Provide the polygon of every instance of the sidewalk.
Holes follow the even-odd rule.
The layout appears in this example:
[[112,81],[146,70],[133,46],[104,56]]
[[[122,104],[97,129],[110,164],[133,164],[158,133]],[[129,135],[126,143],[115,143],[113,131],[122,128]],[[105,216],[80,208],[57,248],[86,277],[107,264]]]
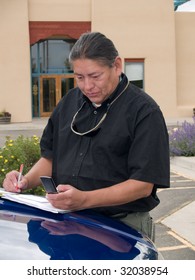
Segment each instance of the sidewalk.
[[0,124],[0,131],[4,131],[21,130],[43,130],[43,129],[47,123],[48,119],[49,118],[35,118],[31,121],[33,122],[18,123],[2,124]]
[[[175,213],[172,213],[167,217],[160,222],[165,225],[192,245],[193,248],[195,248],[195,201],[193,201],[186,206],[180,205]],[[35,118],[32,122],[28,123],[22,123],[0,124],[0,136],[12,133],[16,135],[17,131],[28,132],[38,131],[42,132],[47,122],[48,118]],[[182,157],[171,158],[171,171],[184,177],[189,178],[195,181],[195,163],[195,157],[188,158]],[[166,120],[167,127],[172,127],[180,125],[185,121],[192,122],[192,118],[188,118],[184,119],[172,119]],[[194,181],[194,187],[195,183]]]
[[[181,236],[188,241],[195,247],[195,201],[194,201],[180,209],[176,212],[163,220],[162,223],[169,227],[173,230],[180,236]],[[189,178],[195,181],[195,157],[174,157],[170,159],[170,165],[171,171],[183,176],[187,178]],[[170,127],[176,125],[181,125],[184,121],[185,120],[190,123],[192,123],[194,119],[190,118],[181,119],[183,118],[175,120],[177,119],[168,120],[166,124]]]
[[[169,216],[160,222],[170,228],[180,236],[193,245],[194,251],[195,249],[195,201],[192,201],[192,202],[184,206],[182,206],[174,213]],[[194,182],[194,193],[195,191],[195,157],[174,157],[170,159],[170,165],[171,171],[182,176],[186,178],[192,179]],[[185,185],[185,181],[183,184]]]
[[[49,118],[32,118],[34,119],[30,122],[26,122],[22,123],[23,122],[18,123],[2,124],[0,124],[0,131],[7,130],[7,131],[14,130],[30,130],[39,129],[43,129],[47,123],[48,119]],[[189,117],[185,118],[170,118],[166,120],[165,120],[168,127],[180,126],[184,121],[186,121],[190,123],[193,123],[193,119]]]

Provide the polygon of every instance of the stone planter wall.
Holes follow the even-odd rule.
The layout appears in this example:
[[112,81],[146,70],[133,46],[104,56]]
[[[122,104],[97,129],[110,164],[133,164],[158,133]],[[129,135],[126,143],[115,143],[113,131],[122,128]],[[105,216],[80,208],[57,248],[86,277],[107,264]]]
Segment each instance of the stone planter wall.
[[11,116],[0,116],[0,124],[9,124],[11,121]]
[[195,157],[191,157],[175,156],[176,157],[171,157],[170,162],[172,172],[173,171],[175,171],[175,172],[193,180],[195,180]]

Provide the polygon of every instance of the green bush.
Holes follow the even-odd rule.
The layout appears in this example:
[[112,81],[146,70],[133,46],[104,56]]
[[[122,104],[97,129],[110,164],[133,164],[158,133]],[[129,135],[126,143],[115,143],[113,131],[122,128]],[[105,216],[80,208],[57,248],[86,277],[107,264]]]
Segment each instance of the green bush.
[[[5,145],[1,148],[0,149],[0,186],[2,186],[3,181],[7,173],[11,171],[12,170],[19,170],[20,166],[23,162],[24,168],[23,172],[25,175],[38,160],[40,157],[40,145],[39,147],[40,138],[35,135],[31,137],[25,137],[21,135],[16,138],[18,139],[13,140],[9,137],[6,137]],[[36,188],[35,189],[26,191],[26,192],[35,194],[39,195],[43,195],[45,193],[43,188],[44,187],[40,186]]]

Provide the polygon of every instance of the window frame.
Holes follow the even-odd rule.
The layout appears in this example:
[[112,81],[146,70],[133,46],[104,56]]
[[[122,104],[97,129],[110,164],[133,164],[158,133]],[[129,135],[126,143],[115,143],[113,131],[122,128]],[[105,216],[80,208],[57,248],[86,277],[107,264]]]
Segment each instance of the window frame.
[[142,65],[143,69],[142,85],[142,87],[139,86],[143,91],[145,87],[145,79],[144,81],[145,74],[144,76],[145,70],[145,59],[143,58],[125,58],[124,61],[124,71],[128,78],[130,82],[134,83],[132,84],[137,84],[132,81],[131,80],[128,76],[126,69],[126,66],[129,64],[136,64],[140,63]]

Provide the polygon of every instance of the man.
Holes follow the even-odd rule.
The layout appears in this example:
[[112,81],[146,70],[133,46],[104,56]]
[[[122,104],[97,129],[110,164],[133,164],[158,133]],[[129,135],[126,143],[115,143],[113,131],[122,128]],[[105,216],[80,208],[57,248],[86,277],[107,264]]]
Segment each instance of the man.
[[24,175],[17,189],[18,171],[13,171],[7,174],[3,184],[5,189],[12,192],[34,187],[40,184],[40,175],[52,176],[58,187],[58,194],[47,194],[47,198],[54,207],[75,211],[88,208],[92,208],[106,215],[120,220],[125,223],[133,226],[153,239],[153,224],[149,212],[160,203],[156,194],[157,188],[164,188],[169,187],[169,149],[168,134],[162,113],[155,101],[147,94],[129,82],[122,70],[122,61],[112,41],[99,32],[92,32],[83,34],[73,47],[70,54],[70,62],[73,68],[78,87],[69,91],[62,99],[53,112],[43,133],[41,141],[41,158],[25,176]]

